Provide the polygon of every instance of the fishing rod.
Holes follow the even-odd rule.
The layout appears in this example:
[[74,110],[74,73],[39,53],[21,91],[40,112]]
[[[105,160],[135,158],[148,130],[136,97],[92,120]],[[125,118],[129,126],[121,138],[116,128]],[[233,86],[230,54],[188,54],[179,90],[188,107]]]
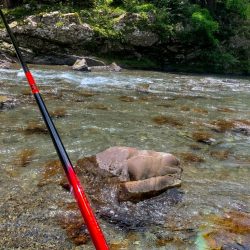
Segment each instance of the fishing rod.
[[105,238],[99,225],[91,208],[90,204],[88,200],[77,176],[74,170],[73,166],[65,149],[60,137],[50,116],[41,95],[34,79],[27,65],[24,60],[15,38],[9,26],[1,9],[0,10],[0,14],[7,31],[10,37],[12,43],[15,49],[17,57],[22,67],[35,99],[40,110],[44,121],[50,134],[52,140],[65,172],[72,189],[80,210],[89,232],[94,245],[97,250],[108,250],[109,248],[106,242]]

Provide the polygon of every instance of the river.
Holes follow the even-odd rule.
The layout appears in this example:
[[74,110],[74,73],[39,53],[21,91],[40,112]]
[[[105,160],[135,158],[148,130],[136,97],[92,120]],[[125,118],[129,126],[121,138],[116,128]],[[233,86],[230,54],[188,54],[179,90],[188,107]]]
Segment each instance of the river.
[[[212,249],[211,232],[221,245],[230,244],[250,244],[247,239],[250,234],[250,155],[250,80],[246,78],[178,74],[144,71],[123,71],[119,73],[96,72],[90,73],[74,72],[62,67],[58,68],[51,67],[39,69],[36,67],[32,70],[48,108],[54,115],[54,121],[73,163],[82,157],[95,154],[113,146],[128,146],[172,153],[180,158],[183,169],[181,192],[182,199],[166,211],[161,206],[155,207],[151,225],[144,228],[132,228],[125,225],[119,226],[100,216],[100,223],[110,244],[112,249]],[[40,114],[26,83],[24,75],[20,69],[4,70],[0,69],[0,96],[7,96],[16,102],[13,108],[0,110],[0,171],[0,249],[94,249],[89,239],[83,247],[73,243],[62,224],[57,221],[66,214],[70,220],[71,214],[64,208],[74,201],[71,195],[55,182],[41,187],[40,182],[44,172],[44,163],[58,158],[48,135],[39,128],[34,134],[34,124],[42,124]],[[236,218],[243,218],[249,230],[228,230],[229,226],[242,227],[233,220],[240,221]],[[231,219],[229,224],[222,225],[229,216],[237,219]],[[226,239],[231,237],[233,232],[233,241]]]

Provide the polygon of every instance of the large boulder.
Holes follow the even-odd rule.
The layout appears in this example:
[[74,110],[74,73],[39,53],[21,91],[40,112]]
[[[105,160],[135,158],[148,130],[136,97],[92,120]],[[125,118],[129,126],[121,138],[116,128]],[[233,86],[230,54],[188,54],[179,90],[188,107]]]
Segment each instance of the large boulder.
[[[181,185],[181,176],[182,170],[177,159],[173,155],[161,152],[157,152],[148,150],[139,150],[135,148],[127,147],[113,147],[95,155],[79,159],[76,164],[75,170],[98,215],[110,222],[115,223],[120,226],[134,229],[158,224],[162,225],[166,222],[166,218],[171,210],[175,209],[175,205],[182,201],[183,193],[179,188],[175,187]],[[56,183],[70,191],[70,187],[66,179],[59,161],[50,161],[44,167],[44,173],[42,178],[38,185],[42,188],[45,185]]]
[[145,198],[154,196],[172,187],[180,186],[181,182],[181,176],[182,170],[178,159],[171,154],[147,150],[139,150],[135,148],[127,147],[112,147],[96,155],[96,159],[99,168],[104,170],[118,177],[120,181],[120,187],[118,195],[118,199],[121,201],[128,200],[141,200]]
[[9,96],[1,95],[0,96],[0,111],[6,109],[10,109],[14,108],[17,104],[17,100]]

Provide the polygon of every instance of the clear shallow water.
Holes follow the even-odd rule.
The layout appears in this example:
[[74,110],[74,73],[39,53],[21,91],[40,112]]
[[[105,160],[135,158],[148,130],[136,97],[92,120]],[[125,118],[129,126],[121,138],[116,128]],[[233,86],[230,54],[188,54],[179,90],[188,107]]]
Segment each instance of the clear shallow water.
[[[163,218],[164,206],[155,211],[155,220],[164,218],[163,222],[153,224],[145,230],[132,230],[121,228],[102,219],[101,223],[109,242],[117,249],[197,249],[197,238],[205,225],[210,224],[206,220],[207,215],[221,216],[227,211],[237,211],[250,212],[250,159],[249,155],[250,145],[250,137],[241,133],[236,133],[229,130],[222,133],[216,133],[208,125],[219,120],[250,120],[250,79],[160,73],[156,72],[126,71],[119,73],[84,73],[51,68],[42,70],[32,70],[50,112],[63,107],[66,113],[66,117],[54,119],[56,125],[72,161],[76,162],[79,158],[94,154],[112,146],[120,145],[173,153],[180,157],[184,171],[181,190],[183,194],[182,201],[172,207]],[[16,99],[18,104],[14,109],[0,111],[0,158],[1,162],[0,191],[0,244],[8,250],[18,246],[24,249],[79,249],[70,240],[58,222],[58,217],[65,213],[64,205],[73,201],[72,197],[56,184],[37,187],[42,175],[44,162],[58,158],[47,134],[29,134],[24,130],[30,122],[42,122],[35,103],[27,93],[28,88],[22,70],[0,70],[0,95],[6,95]],[[17,165],[18,156],[23,149],[34,149],[35,152],[30,163],[24,168]],[[192,133],[203,130],[210,133],[214,141],[211,145],[195,142]],[[158,116],[170,116],[179,122],[181,126],[166,124],[160,125],[154,122],[153,118]],[[187,157],[187,153],[201,158],[203,162],[196,162]],[[227,151],[226,157],[214,157],[215,152]],[[92,249],[90,241],[83,249]],[[95,94],[89,96],[85,92]],[[160,239],[165,239],[164,244]]]

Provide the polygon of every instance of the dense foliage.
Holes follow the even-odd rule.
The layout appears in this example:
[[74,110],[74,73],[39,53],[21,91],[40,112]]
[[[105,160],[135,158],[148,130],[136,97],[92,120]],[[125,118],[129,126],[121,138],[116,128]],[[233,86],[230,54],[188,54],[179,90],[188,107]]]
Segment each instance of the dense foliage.
[[[182,69],[212,72],[242,72],[249,73],[250,69],[250,5],[248,0],[86,0],[82,1],[78,0],[67,0],[63,1],[55,0],[50,1],[46,0],[21,0],[21,5],[10,13],[20,15],[26,14],[23,5],[28,4],[32,7],[34,12],[39,11],[48,11],[60,8],[62,12],[77,12],[81,18],[91,24],[94,28],[97,34],[102,38],[116,40],[122,39],[122,35],[114,29],[114,20],[120,15],[124,13],[138,13],[141,17],[141,21],[135,24],[145,29],[153,31],[160,37],[160,41],[156,46],[149,49],[137,48],[140,53],[148,60],[154,61],[157,57],[156,63],[163,68],[170,69]],[[152,19],[153,15],[153,21],[149,22],[147,20]],[[31,14],[29,9],[27,14]]]

